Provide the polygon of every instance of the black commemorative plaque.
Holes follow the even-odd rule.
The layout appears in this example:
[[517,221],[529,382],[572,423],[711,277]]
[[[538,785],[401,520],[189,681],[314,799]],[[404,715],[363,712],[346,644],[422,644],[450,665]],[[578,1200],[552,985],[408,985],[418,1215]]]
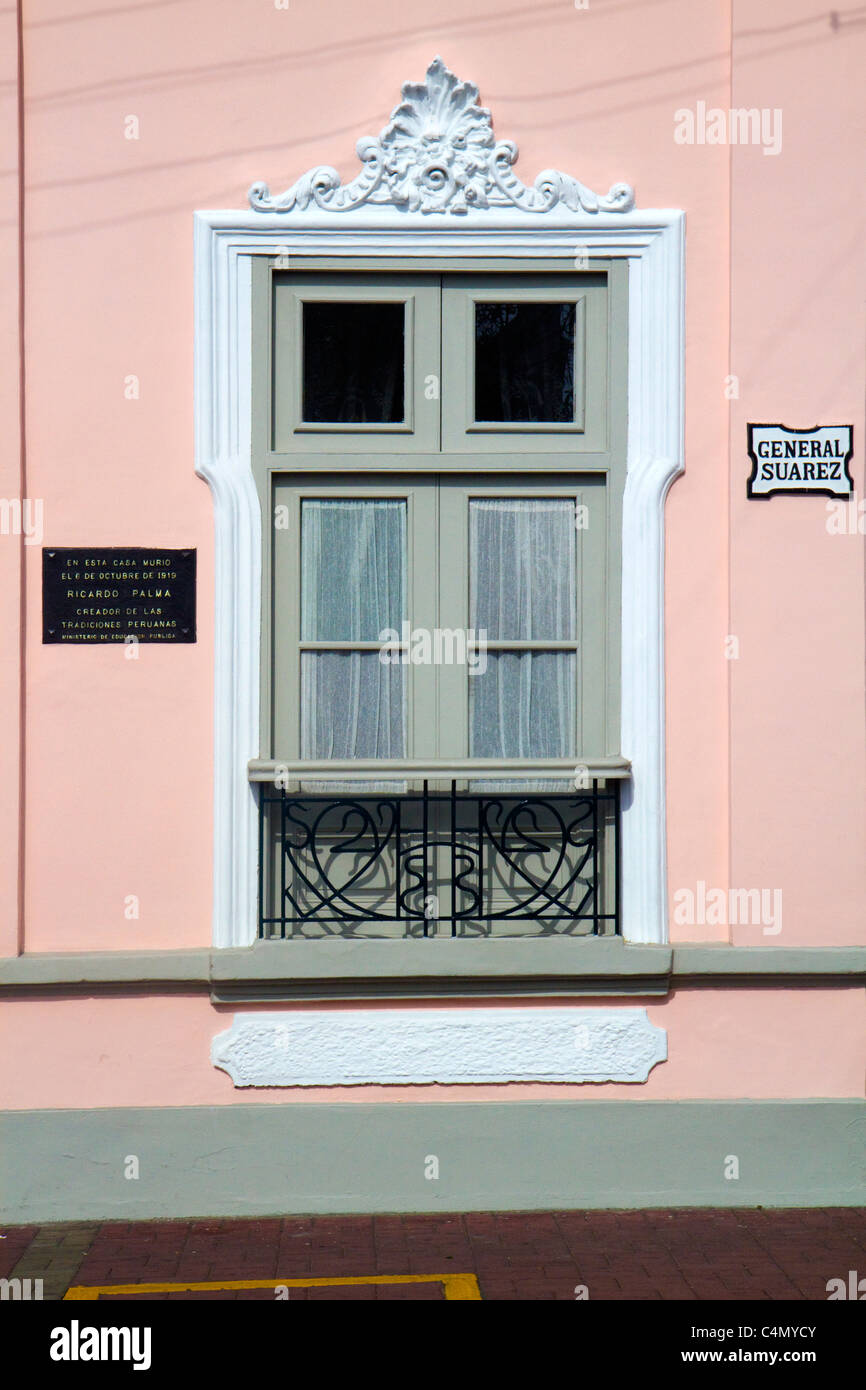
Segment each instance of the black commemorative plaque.
[[188,643],[196,642],[196,549],[90,548],[43,548],[43,553],[43,643],[121,643],[134,636],[139,642]]

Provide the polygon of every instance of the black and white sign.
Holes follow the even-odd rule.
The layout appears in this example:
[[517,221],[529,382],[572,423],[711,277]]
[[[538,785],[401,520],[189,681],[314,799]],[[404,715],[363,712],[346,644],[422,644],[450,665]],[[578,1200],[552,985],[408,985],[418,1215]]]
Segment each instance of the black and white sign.
[[776,494],[815,494],[837,497],[848,496],[854,489],[848,467],[853,451],[853,427],[849,425],[823,426],[800,430],[777,424],[750,424],[748,428],[748,452],[752,462],[752,471],[747,483],[747,495],[751,498],[766,498]]
[[134,637],[138,642],[192,643],[196,641],[196,549],[90,548],[47,548],[43,549],[43,643],[123,643]]

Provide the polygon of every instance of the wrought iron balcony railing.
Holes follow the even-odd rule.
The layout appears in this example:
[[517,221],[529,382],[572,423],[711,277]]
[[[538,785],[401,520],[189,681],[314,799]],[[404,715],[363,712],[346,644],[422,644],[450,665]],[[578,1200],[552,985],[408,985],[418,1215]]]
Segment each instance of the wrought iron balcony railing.
[[619,932],[619,767],[607,778],[593,777],[585,789],[546,791],[524,780],[479,781],[475,780],[445,783],[423,780],[418,790],[377,791],[360,781],[357,791],[346,790],[343,781],[327,792],[317,780],[312,791],[275,786],[260,775],[260,937],[264,939],[357,938],[377,937],[610,935]]

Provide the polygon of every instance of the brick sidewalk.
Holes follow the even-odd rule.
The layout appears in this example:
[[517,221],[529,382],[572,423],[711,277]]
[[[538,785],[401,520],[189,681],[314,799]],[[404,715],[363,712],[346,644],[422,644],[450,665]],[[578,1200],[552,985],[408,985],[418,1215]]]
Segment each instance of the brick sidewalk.
[[[44,1298],[61,1299],[68,1286],[267,1280],[384,1275],[476,1274],[485,1300],[574,1300],[576,1286],[585,1285],[591,1300],[719,1299],[827,1300],[826,1282],[855,1270],[866,1276],[866,1209],[680,1210],[293,1217],[282,1219],[83,1223],[7,1229],[0,1245],[0,1268],[6,1277],[44,1278]],[[443,1298],[442,1285],[356,1285],[290,1290],[291,1301],[329,1299],[395,1300]],[[150,1295],[146,1297],[239,1299],[275,1297],[272,1290]]]

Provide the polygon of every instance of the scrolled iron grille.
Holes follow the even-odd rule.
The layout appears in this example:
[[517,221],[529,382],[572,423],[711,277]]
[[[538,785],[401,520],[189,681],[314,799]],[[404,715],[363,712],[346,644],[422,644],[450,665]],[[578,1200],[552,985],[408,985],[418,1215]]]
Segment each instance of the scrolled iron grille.
[[261,790],[261,875],[260,936],[266,938],[525,935],[532,936],[610,934],[618,932],[618,784],[601,790],[596,781],[589,790],[572,793],[481,793],[459,791],[453,782],[450,792],[424,791],[391,796],[375,793],[330,795]]

